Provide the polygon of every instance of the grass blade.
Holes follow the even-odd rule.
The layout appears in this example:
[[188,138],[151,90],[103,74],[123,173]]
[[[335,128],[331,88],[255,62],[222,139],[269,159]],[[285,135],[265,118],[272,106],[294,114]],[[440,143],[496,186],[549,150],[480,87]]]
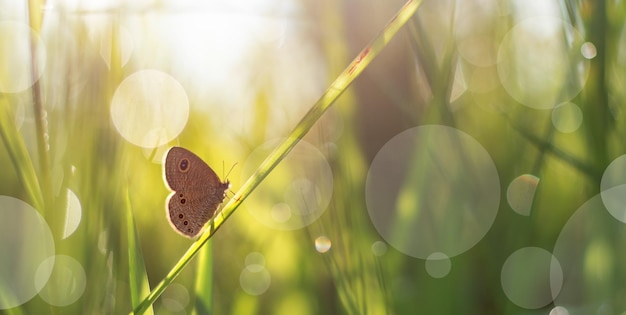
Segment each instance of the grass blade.
[[10,105],[4,97],[0,101],[0,136],[4,143],[6,149],[12,162],[18,178],[21,182],[28,197],[34,208],[43,213],[44,209],[44,201],[35,170],[22,138],[15,124],[15,116],[10,107]]
[[266,159],[257,170],[242,186],[234,196],[215,217],[208,222],[208,229],[194,242],[166,276],[135,310],[135,313],[142,313],[162,294],[165,289],[180,273],[200,249],[247,197],[293,148],[299,141],[312,127],[321,116],[348,87],[354,80],[386,46],[399,30],[414,14],[422,1],[418,0],[409,0],[390,21],[376,38],[360,52],[357,56],[329,87],[320,98],[305,115],[290,134]]
[[[142,250],[140,245],[130,199],[128,189],[126,189],[125,207],[126,217],[126,223],[128,250],[129,275],[130,291],[132,306],[134,308],[138,306],[141,301],[141,297],[149,293],[149,284],[145,267]],[[151,305],[146,309],[146,313],[153,314],[153,311]]]
[[212,299],[213,297],[213,276],[212,272],[213,268],[212,247],[210,242],[200,250],[198,260],[195,288],[194,287],[195,295],[195,304],[192,314],[210,314],[213,307]]

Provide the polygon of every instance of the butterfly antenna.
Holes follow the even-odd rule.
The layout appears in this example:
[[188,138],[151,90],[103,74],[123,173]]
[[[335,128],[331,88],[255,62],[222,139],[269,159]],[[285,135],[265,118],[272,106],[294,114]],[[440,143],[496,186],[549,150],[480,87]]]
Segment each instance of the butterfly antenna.
[[236,161],[229,170],[230,171],[226,174],[225,178],[226,180],[234,168],[238,163]]
[[[224,175],[224,180],[227,181],[227,179],[230,174],[234,168],[237,164],[237,163],[238,162],[234,163],[232,167],[230,168],[228,173],[227,173],[225,177]],[[233,194],[233,195],[235,194],[234,191],[231,190],[229,186],[227,193],[228,192],[229,192]],[[223,171],[224,169],[224,160],[223,162]]]

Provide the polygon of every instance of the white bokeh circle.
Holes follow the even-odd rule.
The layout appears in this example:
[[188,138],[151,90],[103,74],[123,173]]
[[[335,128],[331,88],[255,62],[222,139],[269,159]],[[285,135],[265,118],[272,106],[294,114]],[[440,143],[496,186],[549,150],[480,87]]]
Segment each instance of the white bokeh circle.
[[611,215],[618,220],[624,223],[626,223],[626,196],[626,155],[622,155],[612,161],[604,172],[601,181],[601,198],[606,208]]
[[490,156],[480,143],[466,133],[450,127],[435,125],[427,125],[409,129],[395,136],[384,145],[373,159],[366,180],[366,205],[373,224],[385,241],[403,253],[418,258],[425,259],[435,252],[441,252],[450,258],[467,251],[482,239],[492,225],[498,210],[500,199],[500,182],[496,168]]
[[387,244],[385,242],[379,241],[377,241],[373,243],[371,247],[372,252],[374,255],[379,257],[382,256],[386,254],[388,250]]
[[315,247],[316,251],[320,253],[324,253],[328,252],[331,248],[332,247],[332,243],[331,241],[328,237],[324,236],[320,236],[315,239]]
[[569,315],[569,311],[565,308],[561,306],[557,306],[550,310],[549,315]]
[[9,309],[23,304],[31,299],[38,293],[38,289],[35,285],[35,278],[45,281],[49,279],[53,269],[51,265],[40,269],[41,264],[55,254],[55,246],[53,237],[49,227],[43,218],[33,207],[18,199],[7,196],[0,196],[0,216],[5,219],[0,220],[0,285],[4,288],[2,293],[3,297],[0,301],[0,309]]
[[518,250],[509,256],[502,266],[501,275],[501,284],[504,292],[508,299],[518,306],[529,309],[537,309],[545,306],[553,301],[553,297],[559,294],[563,280],[563,275],[560,264],[556,258],[547,250],[537,247],[526,247]]
[[550,109],[563,102],[569,101],[581,91],[587,79],[589,71],[589,60],[582,55],[580,48],[584,42],[582,37],[572,25],[558,18],[549,16],[541,16],[523,20],[512,28],[502,41],[498,53],[498,72],[501,84],[510,96],[522,104],[535,109]]
[[425,264],[425,268],[427,272],[431,277],[436,278],[442,278],[449,274],[451,267],[451,261],[449,257],[442,253],[437,252],[430,255],[426,260]]
[[579,128],[582,123],[583,119],[583,114],[580,108],[575,104],[571,102],[565,102],[556,106],[552,111],[552,123],[556,129],[563,133],[570,133],[575,131]]
[[[86,285],[86,275],[84,269],[80,263],[70,256],[62,255],[56,255],[49,258],[42,263],[36,273],[35,284],[39,292],[39,296],[45,301],[51,305],[56,306],[64,306],[72,304],[76,301],[83,295]],[[49,278],[46,278],[46,272],[52,267],[52,272]]]
[[67,200],[65,220],[63,234],[63,239],[64,239],[70,236],[75,232],[79,225],[81,221],[82,217],[82,207],[80,201],[76,195],[71,189],[67,189]]
[[111,102],[111,117],[116,128],[123,138],[135,145],[146,148],[158,147],[167,143],[177,137],[187,124],[189,113],[189,101],[185,90],[179,82],[171,76],[161,71],[151,69],[138,71],[125,78],[116,89]]
[[246,269],[251,272],[256,272],[260,271],[265,268],[265,258],[261,253],[257,252],[254,252],[250,253],[246,256],[245,261]]
[[[10,21],[0,22],[0,68],[4,72],[0,77],[0,93],[15,93],[23,91],[31,87],[41,76],[46,64],[46,48],[39,35],[34,32],[28,25],[23,23]],[[35,52],[35,59],[37,63],[35,71],[33,71],[31,59],[31,40],[34,44]]]
[[175,313],[184,312],[185,308],[186,308],[190,301],[190,295],[187,288],[183,285],[178,283],[174,283],[169,285],[160,298],[162,306],[170,312]]
[[[626,264],[626,257],[622,253],[622,249],[626,247],[626,227],[622,221],[618,221],[605,207],[600,193],[591,198],[576,210],[563,227],[555,243],[553,253],[561,264],[563,275],[563,285],[559,294],[554,296],[554,304],[564,308],[573,314],[621,314],[625,309],[611,309],[616,306],[624,305],[623,284],[619,279],[621,271]],[[621,185],[610,189],[621,189]]]
[[264,293],[269,289],[271,282],[271,278],[270,274],[268,270],[264,268],[257,271],[252,271],[248,268],[244,268],[240,275],[240,285],[243,290],[247,293],[251,295],[260,295]]
[[[250,196],[250,201],[246,207],[257,220],[270,227],[282,230],[288,230],[299,229],[312,223],[320,217],[330,202],[333,190],[333,177],[331,169],[325,157],[317,148],[305,141],[300,141],[280,164],[276,167]],[[280,143],[281,139],[274,139],[260,146],[249,155],[243,167],[242,174],[243,181],[253,174],[266,157]]]
[[514,179],[509,185],[507,191],[507,200],[511,208],[520,215],[529,216],[530,214],[534,199],[536,190],[539,183],[539,178],[530,174],[523,174]]

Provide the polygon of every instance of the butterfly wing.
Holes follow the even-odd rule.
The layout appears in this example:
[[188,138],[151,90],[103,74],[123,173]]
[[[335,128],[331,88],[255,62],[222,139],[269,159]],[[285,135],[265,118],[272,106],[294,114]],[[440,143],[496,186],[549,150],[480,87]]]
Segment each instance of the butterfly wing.
[[192,238],[198,234],[204,225],[213,215],[225,197],[225,192],[229,186],[228,182],[222,183],[216,173],[203,161],[197,156],[188,150],[178,147],[173,147],[168,151],[165,161],[165,175],[166,181],[173,193],[167,199],[167,214],[169,221],[174,228],[183,235]]

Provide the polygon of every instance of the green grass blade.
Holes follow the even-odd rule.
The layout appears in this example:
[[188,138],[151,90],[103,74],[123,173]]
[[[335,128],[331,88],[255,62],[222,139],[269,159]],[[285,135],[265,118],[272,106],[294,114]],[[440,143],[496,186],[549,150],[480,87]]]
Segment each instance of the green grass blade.
[[[140,304],[142,296],[144,296],[149,293],[149,284],[145,267],[142,250],[140,245],[130,199],[130,196],[126,188],[125,208],[126,216],[126,223],[128,250],[129,275],[130,291],[132,306],[134,308]],[[153,314],[153,309],[149,305],[145,312],[149,314]]]
[[0,135],[11,160],[17,175],[33,207],[42,213],[44,210],[44,201],[42,192],[36,175],[35,170],[25,145],[14,121],[15,116],[11,109],[10,105],[4,97],[0,101]]
[[198,257],[198,261],[195,286],[194,290],[195,292],[195,306],[191,314],[211,314],[213,307],[213,275],[212,271],[213,269],[212,246],[210,242],[200,250]]
[[396,34],[400,29],[414,14],[422,1],[418,0],[409,0],[390,21],[376,38],[360,52],[357,56],[329,87],[320,98],[305,115],[290,134],[266,159],[257,170],[242,186],[230,201],[226,204],[221,212],[208,222],[208,229],[194,242],[166,276],[135,310],[135,313],[143,313],[162,293],[165,289],[180,273],[200,249],[247,197],[293,148],[299,141],[312,127],[321,116],[348,87],[354,80],[371,62],[382,50]]

